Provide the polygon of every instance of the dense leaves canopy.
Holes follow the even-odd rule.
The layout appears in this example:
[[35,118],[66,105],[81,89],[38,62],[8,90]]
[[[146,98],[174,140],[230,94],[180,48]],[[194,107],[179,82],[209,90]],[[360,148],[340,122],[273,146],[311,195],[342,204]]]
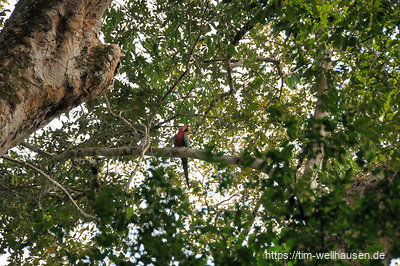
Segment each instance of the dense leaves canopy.
[[[334,250],[345,252],[386,252],[386,260],[400,256],[400,242],[391,240],[399,235],[400,221],[400,164],[399,133],[400,71],[399,66],[400,40],[400,4],[393,0],[271,1],[212,1],[131,0],[115,1],[104,15],[103,32],[105,42],[118,44],[123,52],[120,71],[113,90],[104,97],[88,102],[65,115],[55,124],[37,132],[20,146],[10,151],[0,165],[0,235],[0,252],[10,252],[12,262],[51,263],[105,262],[165,265],[178,262],[184,265],[262,265],[275,262],[266,256],[266,252],[328,252]],[[146,151],[154,147],[173,147],[172,138],[182,124],[191,124],[190,148],[206,151],[210,156],[204,161],[189,159],[191,188],[187,188],[179,160],[154,153],[150,156],[88,156],[59,160],[57,155],[76,149],[96,148],[100,151],[125,146],[137,146]],[[318,176],[317,187],[311,186],[310,175],[305,169],[319,154],[323,154],[322,166],[312,169]],[[242,168],[215,160],[214,154],[237,156],[241,161]],[[248,167],[257,158],[263,161],[259,171]],[[297,259],[290,261],[297,264],[315,262]],[[29,250],[29,258],[23,257],[24,250]],[[323,144],[323,151],[314,148]],[[316,113],[325,114],[321,119]]]

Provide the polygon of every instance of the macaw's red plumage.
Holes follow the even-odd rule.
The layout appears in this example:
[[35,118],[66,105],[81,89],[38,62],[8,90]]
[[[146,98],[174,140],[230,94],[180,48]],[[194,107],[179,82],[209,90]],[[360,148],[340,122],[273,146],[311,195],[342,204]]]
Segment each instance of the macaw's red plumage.
[[[177,147],[189,147],[189,140],[188,133],[190,130],[190,125],[186,125],[181,127],[180,127],[178,132],[174,137],[174,146]],[[184,172],[187,184],[188,188],[189,186],[188,167],[188,158],[181,158]]]

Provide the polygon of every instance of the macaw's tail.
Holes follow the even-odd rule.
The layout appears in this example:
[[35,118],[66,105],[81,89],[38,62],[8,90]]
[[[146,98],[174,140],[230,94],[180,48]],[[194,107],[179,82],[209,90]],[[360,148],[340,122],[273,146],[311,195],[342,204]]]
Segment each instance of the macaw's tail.
[[189,183],[188,164],[188,158],[181,158],[184,172],[188,188],[190,187]]

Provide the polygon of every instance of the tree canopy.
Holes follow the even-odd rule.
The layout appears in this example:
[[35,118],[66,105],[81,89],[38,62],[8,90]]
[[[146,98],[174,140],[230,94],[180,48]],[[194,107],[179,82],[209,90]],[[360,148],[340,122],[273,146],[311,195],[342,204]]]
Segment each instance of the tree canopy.
[[[400,94],[400,3],[392,0],[241,1],[237,0],[212,1],[129,0],[113,2],[104,15],[102,31],[105,42],[117,44],[122,49],[121,66],[112,91],[99,98],[90,100],[62,116],[57,125],[41,129],[3,156],[0,162],[0,252],[8,252],[13,263],[99,263],[168,265],[178,263],[185,265],[251,265],[282,264],[282,259],[272,259],[266,255],[273,252],[293,254],[297,251],[314,253],[331,251],[385,253],[385,262],[400,256],[399,230],[400,226],[400,116],[399,112]],[[183,124],[191,124],[190,149],[173,148],[173,137]],[[189,157],[190,189],[186,185],[179,157]],[[285,260],[290,264],[315,263],[316,259],[293,258]],[[377,263],[381,261],[361,260],[337,260],[336,263]],[[329,264],[333,260],[321,259],[318,263]],[[22,256],[27,249],[29,257]]]

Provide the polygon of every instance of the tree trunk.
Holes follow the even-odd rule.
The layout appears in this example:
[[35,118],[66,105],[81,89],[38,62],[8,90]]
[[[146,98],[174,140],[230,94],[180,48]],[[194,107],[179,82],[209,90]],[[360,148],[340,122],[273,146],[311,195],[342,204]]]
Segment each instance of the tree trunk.
[[[314,142],[312,145],[312,149],[310,158],[307,161],[305,166],[304,175],[306,178],[310,174],[311,182],[311,189],[315,189],[318,185],[317,179],[318,177],[318,172],[322,167],[323,162],[325,154],[324,147],[323,143]],[[322,67],[324,71],[320,76],[320,79],[318,85],[318,90],[317,95],[318,97],[313,115],[316,121],[321,121],[321,119],[329,115],[329,113],[324,111],[324,109],[322,106],[322,102],[321,97],[326,94],[328,88],[328,84],[325,75],[325,71],[331,70],[332,66],[329,58],[327,58],[327,62],[322,63]],[[321,123],[317,123],[317,124],[313,126],[315,130],[319,130],[319,133],[322,139],[327,136],[327,132],[326,132],[324,127]]]
[[38,0],[20,0],[0,35],[0,155],[5,153],[9,149],[18,144],[36,130],[44,126],[57,116],[86,101],[103,94],[112,88],[114,75],[118,71],[120,51],[116,45],[104,45],[98,40],[102,15],[112,0],[64,0],[60,1]]

